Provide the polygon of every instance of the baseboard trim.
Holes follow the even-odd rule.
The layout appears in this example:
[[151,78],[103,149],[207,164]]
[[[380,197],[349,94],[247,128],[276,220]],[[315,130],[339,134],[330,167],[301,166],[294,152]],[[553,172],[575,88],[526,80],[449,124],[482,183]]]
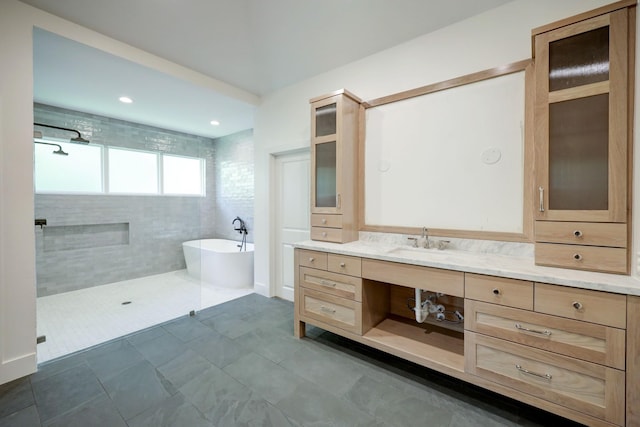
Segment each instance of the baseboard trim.
[[34,373],[37,371],[37,353],[31,353],[8,361],[4,361],[0,366],[0,385]]
[[271,297],[270,292],[269,286],[265,284],[258,282],[254,282],[254,292],[261,295],[268,297]]

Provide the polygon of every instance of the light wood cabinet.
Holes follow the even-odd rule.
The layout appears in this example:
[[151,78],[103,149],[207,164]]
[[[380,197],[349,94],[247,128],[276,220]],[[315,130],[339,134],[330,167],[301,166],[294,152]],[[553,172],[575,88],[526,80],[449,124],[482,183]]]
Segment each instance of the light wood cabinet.
[[[638,417],[636,409],[640,385],[640,372],[637,352],[640,299],[626,295],[515,279],[352,256],[330,252],[295,249],[295,290],[294,333],[299,338],[305,335],[306,324],[310,324],[451,376],[590,426],[632,426]],[[463,323],[440,322],[429,316],[424,323],[417,323],[410,303],[415,300],[415,289],[423,289],[426,297],[435,295],[451,314],[457,312],[464,317]]]
[[[535,64],[535,165],[536,175],[535,232],[536,246],[536,263],[540,265],[628,274],[627,235],[628,210],[629,152],[631,128],[629,117],[629,88],[633,87],[633,62],[629,42],[636,34],[629,16],[636,13],[620,3],[619,9],[593,16],[581,16],[574,22],[565,21],[533,31]],[[619,248],[600,252],[587,248],[553,248],[557,244]]]
[[340,90],[333,93],[315,98],[311,100],[311,161],[312,168],[311,177],[311,239],[316,240],[343,243],[358,240],[357,201],[358,171],[359,113],[361,100],[346,90]]

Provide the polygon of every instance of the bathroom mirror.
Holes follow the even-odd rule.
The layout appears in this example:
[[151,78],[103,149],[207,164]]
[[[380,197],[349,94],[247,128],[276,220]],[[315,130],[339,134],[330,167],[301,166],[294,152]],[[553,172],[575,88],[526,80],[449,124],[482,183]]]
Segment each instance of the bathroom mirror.
[[526,241],[530,235],[526,191],[531,171],[528,138],[529,126],[525,109],[526,67],[530,61],[516,63],[368,102],[365,106],[365,142],[362,157],[364,167],[362,229],[370,231],[411,232],[426,226],[434,234],[463,237]]

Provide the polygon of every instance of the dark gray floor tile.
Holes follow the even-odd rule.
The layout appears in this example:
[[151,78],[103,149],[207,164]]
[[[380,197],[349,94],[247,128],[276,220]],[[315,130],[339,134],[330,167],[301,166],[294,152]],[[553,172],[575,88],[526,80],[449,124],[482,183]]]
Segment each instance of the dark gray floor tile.
[[134,344],[137,350],[150,362],[155,366],[159,366],[175,358],[181,354],[187,349],[182,341],[181,341],[174,336],[168,333],[158,337],[138,343]]
[[447,426],[452,427],[516,427],[519,425],[514,422],[500,418],[496,416],[494,417],[478,412],[462,411],[464,412],[454,412],[451,421]]
[[86,362],[84,358],[85,353],[81,352],[60,358],[38,365],[38,371],[30,376],[31,382],[33,384],[69,369],[82,365],[86,365]]
[[218,332],[230,338],[236,338],[256,328],[256,325],[250,322],[244,320],[238,316],[227,313],[223,313],[202,321],[202,323],[214,329]]
[[159,325],[154,327],[150,328],[131,335],[127,336],[127,340],[134,345],[142,343],[166,334],[169,333]]
[[315,351],[309,348],[305,347],[288,358],[281,364],[284,368],[298,375],[323,388],[330,393],[341,396],[348,390],[362,377],[362,373],[355,369],[355,365],[345,357],[319,349]]
[[211,362],[210,362],[193,351],[189,349],[174,359],[157,368],[167,380],[171,382],[177,389],[202,373],[212,366]]
[[246,400],[239,400],[221,417],[214,420],[214,424],[219,427],[293,427],[294,425],[283,413],[282,411],[263,399],[256,396],[252,396]]
[[170,333],[183,342],[187,342],[204,335],[210,332],[210,327],[203,325],[196,317],[184,317],[163,325],[163,328]]
[[220,368],[222,368],[236,360],[247,352],[245,348],[232,339],[214,331],[187,343],[188,347]]
[[16,412],[33,405],[35,403],[29,377],[23,377],[0,386],[0,418],[3,418]]
[[283,398],[291,393],[300,385],[306,381],[302,378],[288,371],[271,361],[261,356],[254,353],[249,353],[223,369],[227,373],[259,394],[266,400],[271,403],[277,403]]
[[223,419],[227,413],[235,410],[238,401],[245,401],[249,399],[252,392],[248,387],[240,383],[217,367],[212,367],[193,380],[183,386],[179,390],[209,421],[213,421]]
[[257,353],[279,364],[280,362],[305,346],[305,341],[297,339],[291,335],[279,333],[272,328],[265,331],[261,328],[258,328],[237,338],[236,342],[240,343],[246,349]]
[[108,378],[121,372],[133,365],[144,360],[142,355],[128,340],[121,340],[106,346],[88,351],[85,356],[87,362],[89,366],[96,374],[102,382]]
[[160,404],[148,409],[132,419],[128,423],[128,427],[176,427],[180,426],[191,427],[211,427],[212,425],[192,404],[185,400],[185,398],[181,393],[177,393],[161,402]]
[[6,417],[0,418],[0,427],[41,427],[39,415],[35,405],[31,405],[16,412]]
[[89,426],[112,427],[127,427],[127,425],[115,406],[108,396],[104,395],[87,403],[72,411],[49,422],[45,423],[43,427],[85,427]]
[[348,402],[333,395],[315,386],[305,384],[298,387],[288,396],[275,405],[277,408],[281,409],[286,416],[300,425],[327,426],[370,426],[375,422],[374,418],[367,414],[361,411],[356,407]]
[[380,382],[363,375],[344,395],[344,398],[352,403],[361,410],[375,417],[378,408],[383,402],[392,403],[402,400],[407,394],[401,390],[391,385]]
[[104,389],[91,369],[85,365],[81,365],[76,367],[72,368],[38,382],[32,385],[39,414],[42,422],[45,422],[66,413],[71,410],[105,393]]
[[158,404],[175,392],[175,390],[156,370],[148,361],[143,361],[133,366],[104,382],[104,385],[110,397],[123,417],[127,420]]
[[427,425],[435,427],[448,427],[452,421],[453,413],[444,409],[429,404],[423,401],[407,394],[403,399],[392,401],[382,401],[375,410],[376,417],[388,423],[397,427],[414,427],[417,419],[421,420]]

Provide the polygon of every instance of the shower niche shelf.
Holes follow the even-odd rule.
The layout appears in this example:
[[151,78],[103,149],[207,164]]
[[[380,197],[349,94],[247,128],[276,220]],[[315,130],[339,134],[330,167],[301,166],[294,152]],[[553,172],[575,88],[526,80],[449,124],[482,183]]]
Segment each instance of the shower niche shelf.
[[129,223],[112,223],[108,224],[79,224],[67,225],[47,226],[42,230],[43,236],[43,246],[44,252],[48,252],[106,247],[112,246],[125,245],[129,245]]

